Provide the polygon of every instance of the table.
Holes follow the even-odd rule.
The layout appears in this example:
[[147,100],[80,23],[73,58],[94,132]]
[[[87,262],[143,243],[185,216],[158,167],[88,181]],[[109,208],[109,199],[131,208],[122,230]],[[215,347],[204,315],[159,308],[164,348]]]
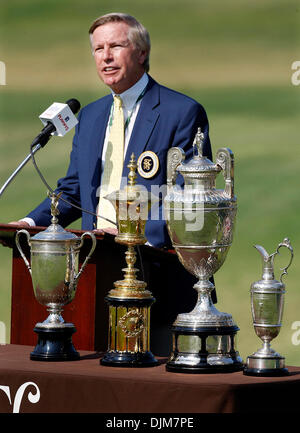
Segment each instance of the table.
[[152,413],[159,414],[240,413],[297,412],[299,404],[297,396],[300,390],[300,367],[289,367],[290,376],[278,378],[261,378],[245,376],[240,372],[221,374],[194,374],[170,373],[165,371],[166,358],[160,358],[160,365],[152,368],[132,368],[104,367],[99,364],[100,353],[89,351],[80,351],[80,360],[67,362],[48,362],[32,361],[28,358],[33,347],[29,346],[8,344],[0,346],[0,413],[95,413],[118,414],[133,413],[148,414]]

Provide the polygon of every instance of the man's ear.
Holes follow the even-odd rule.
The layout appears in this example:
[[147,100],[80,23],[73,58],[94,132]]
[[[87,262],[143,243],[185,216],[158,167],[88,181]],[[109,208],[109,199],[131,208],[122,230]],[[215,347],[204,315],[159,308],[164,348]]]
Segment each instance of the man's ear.
[[145,60],[147,56],[147,51],[141,50],[140,49],[139,56],[139,64],[142,64],[140,65],[144,64]]

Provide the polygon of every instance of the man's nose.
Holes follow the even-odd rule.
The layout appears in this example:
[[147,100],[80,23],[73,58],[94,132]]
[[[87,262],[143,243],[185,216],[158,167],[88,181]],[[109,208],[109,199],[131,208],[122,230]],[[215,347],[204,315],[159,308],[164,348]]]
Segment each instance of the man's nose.
[[106,45],[107,46],[104,46],[103,54],[104,60],[111,60],[113,56],[112,55],[112,51],[110,46]]

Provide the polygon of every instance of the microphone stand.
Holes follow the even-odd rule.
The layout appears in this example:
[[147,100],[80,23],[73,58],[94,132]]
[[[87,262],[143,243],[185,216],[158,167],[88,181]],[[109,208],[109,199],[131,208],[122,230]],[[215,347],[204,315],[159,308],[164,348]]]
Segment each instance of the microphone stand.
[[38,143],[32,150],[28,155],[16,169],[3,185],[0,190],[0,196],[2,195],[4,191],[8,186],[11,182],[32,157],[32,154],[34,154],[42,147],[44,147],[42,145]]
[[[50,133],[45,134],[41,133],[34,140],[31,145],[30,152],[28,155],[17,168],[7,180],[0,190],[0,197],[11,182],[26,164],[30,159],[31,159],[34,166],[40,178],[48,190],[53,194],[56,194],[53,190],[49,185],[39,169],[36,163],[34,155],[40,148],[44,147],[51,137]],[[100,216],[93,212],[84,209],[66,200],[62,197],[60,197],[60,200],[73,207],[83,212],[85,212],[94,216],[98,217]],[[99,217],[103,219],[115,225],[116,223],[102,216]]]

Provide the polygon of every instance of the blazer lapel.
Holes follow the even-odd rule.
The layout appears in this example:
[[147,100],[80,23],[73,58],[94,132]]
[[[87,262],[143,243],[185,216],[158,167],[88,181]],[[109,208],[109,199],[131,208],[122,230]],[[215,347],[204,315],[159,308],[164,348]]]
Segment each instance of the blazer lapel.
[[90,138],[89,157],[89,170],[90,176],[91,194],[92,208],[95,209],[97,208],[99,198],[98,189],[100,185],[101,174],[102,170],[101,161],[103,147],[105,136],[106,128],[108,121],[112,99],[112,97],[108,97],[106,101],[102,101],[102,104],[95,108],[97,110],[94,119],[93,125],[91,128]]
[[134,153],[136,160],[144,150],[159,117],[159,111],[154,109],[159,105],[160,99],[159,90],[159,86],[149,75],[149,80],[146,92],[142,100],[132,133],[131,135],[129,144],[127,149],[124,163],[123,176],[127,175],[128,170],[127,166],[130,160],[131,154]]
[[90,151],[89,158],[89,165],[91,176],[91,183],[93,188],[98,188],[100,184],[101,168],[101,160],[104,142],[106,129],[107,125],[112,101],[112,97],[108,97],[104,104],[100,106],[94,120],[94,124],[93,128],[91,132],[90,141],[91,145],[89,151]]

